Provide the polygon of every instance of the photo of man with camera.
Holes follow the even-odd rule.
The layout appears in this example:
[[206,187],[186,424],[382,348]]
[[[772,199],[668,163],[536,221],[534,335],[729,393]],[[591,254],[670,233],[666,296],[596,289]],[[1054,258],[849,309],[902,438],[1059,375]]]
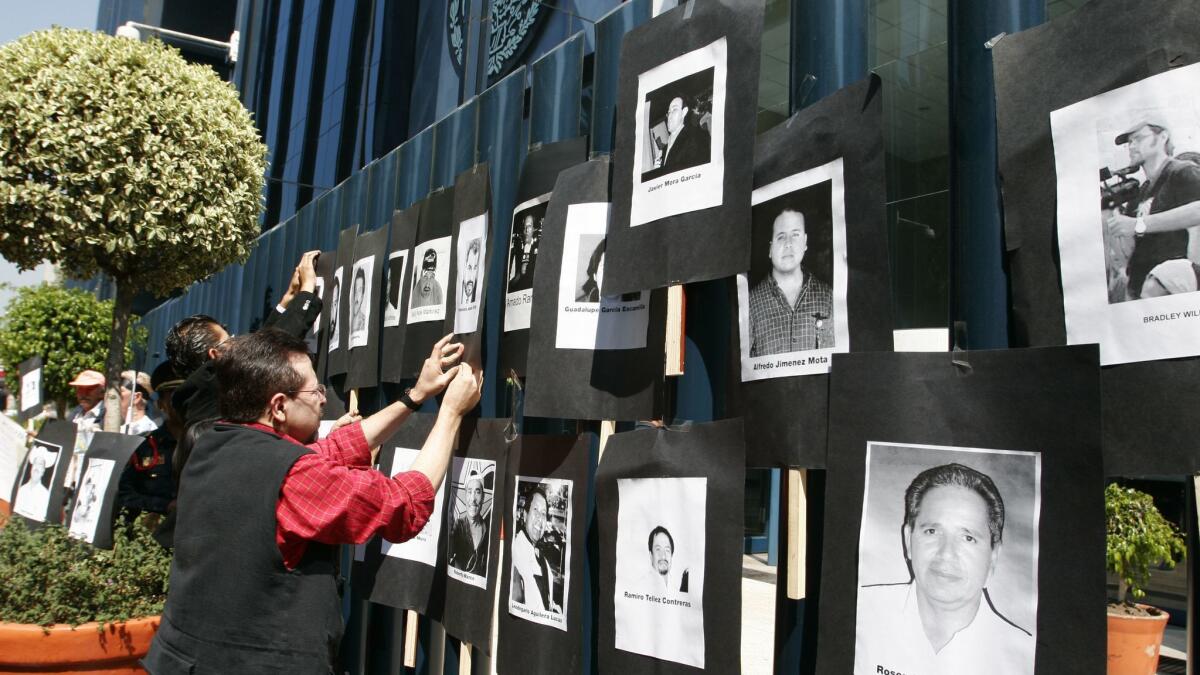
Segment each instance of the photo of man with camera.
[[1115,145],[1128,145],[1129,166],[1113,171],[1106,167],[1100,170],[1102,207],[1105,219],[1105,245],[1108,280],[1109,304],[1181,292],[1194,292],[1200,288],[1200,229],[1192,236],[1188,229],[1200,226],[1200,152],[1182,152],[1177,155],[1170,122],[1165,115],[1152,111],[1136,117],[1132,125],[1115,137]]

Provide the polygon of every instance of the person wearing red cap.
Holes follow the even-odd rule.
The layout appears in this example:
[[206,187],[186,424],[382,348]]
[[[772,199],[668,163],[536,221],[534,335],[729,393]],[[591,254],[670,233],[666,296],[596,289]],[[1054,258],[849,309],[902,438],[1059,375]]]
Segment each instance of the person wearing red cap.
[[69,487],[73,487],[78,479],[77,473],[82,467],[82,457],[90,443],[93,432],[102,428],[104,413],[103,399],[106,381],[103,374],[95,370],[89,369],[81,371],[68,385],[75,389],[77,404],[67,412],[66,420],[77,425],[77,430],[74,450],[64,483]]
[[1127,299],[1140,299],[1149,272],[1164,261],[1187,258],[1189,245],[1188,227],[1200,224],[1195,218],[1172,218],[1200,200],[1200,164],[1175,157],[1175,149],[1167,121],[1157,116],[1140,118],[1114,140],[1117,145],[1127,145],[1131,166],[1139,166],[1147,177],[1140,190],[1136,205],[1126,214],[1117,209],[1107,213],[1106,218],[1110,235],[1133,239],[1134,247],[1126,266],[1127,284]]

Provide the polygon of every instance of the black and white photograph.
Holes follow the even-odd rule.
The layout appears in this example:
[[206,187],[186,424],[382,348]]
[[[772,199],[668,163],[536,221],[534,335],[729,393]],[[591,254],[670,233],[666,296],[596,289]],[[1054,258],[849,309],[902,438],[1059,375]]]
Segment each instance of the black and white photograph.
[[53,479],[59,461],[63,460],[62,446],[37,439],[34,439],[26,457],[25,463],[21,470],[21,477],[13,505],[13,512],[33,521],[44,522],[47,514]]
[[[310,354],[317,354],[319,347],[319,340],[321,321],[320,315],[318,315],[305,335],[305,341]],[[324,301],[325,297],[324,292],[324,278],[318,275],[315,279],[314,293],[317,298],[322,301],[322,312],[326,311],[324,308]]]
[[1200,289],[1200,94],[1200,64],[1178,68],[1107,92],[1050,113],[1058,184],[1058,238],[1068,344],[1099,342],[1103,365],[1200,355],[1200,295],[1192,295]]
[[705,529],[707,477],[618,479],[618,504],[614,601],[615,645],[618,649],[701,668],[705,666],[703,595],[706,536]]
[[636,130],[630,226],[638,226],[670,216],[717,206],[723,204],[725,101],[727,69],[727,41],[724,36],[710,44],[655,67],[639,75],[635,119],[640,128]]
[[77,495],[68,530],[69,535],[93,544],[96,535],[97,527],[104,503],[115,463],[112,459],[92,458],[87,461],[87,468],[80,481]]
[[470,458],[455,458],[451,486],[450,521],[448,541],[447,574],[452,578],[483,589],[487,589],[487,581],[491,534],[490,527],[495,489],[495,461]]
[[41,406],[42,402],[42,368],[38,367],[20,375],[20,400],[19,404],[22,411],[32,410]]
[[457,288],[455,309],[454,332],[459,334],[472,333],[478,329],[481,300],[486,276],[485,263],[487,247],[487,214],[483,213],[460,223],[457,242]]
[[571,480],[565,479],[527,477],[517,475],[513,507],[513,520],[516,529],[511,538],[511,585],[508,610],[512,615],[540,624],[566,631],[566,602],[570,579]]
[[[382,548],[383,555],[405,559],[431,566],[436,566],[441,527],[445,487],[445,480],[439,487],[434,499],[434,506],[428,521],[419,533],[407,541],[400,543],[393,543],[383,539]],[[419,449],[396,447],[390,473],[393,477],[402,472],[408,471],[419,453]]]
[[752,195],[752,254],[750,271],[737,277],[742,381],[828,373],[833,352],[848,352],[846,233],[842,159],[828,163],[757,188]]
[[529,329],[532,303],[533,279],[543,222],[549,203],[550,194],[545,194],[517,205],[514,211],[507,261],[505,309],[504,314],[504,332]]
[[389,254],[386,265],[384,282],[386,291],[386,301],[383,318],[383,327],[394,327],[400,325],[402,304],[404,299],[403,292],[407,270],[408,250],[398,250]]
[[1037,452],[871,442],[867,446],[862,525],[860,529],[854,667],[856,675],[894,673],[1033,675],[1036,643],[1038,538],[1041,498],[1041,455]]
[[334,273],[330,291],[328,306],[329,316],[329,333],[328,351],[332,352],[338,349],[341,343],[340,338],[341,323],[340,316],[341,286],[344,267],[338,267]]
[[374,256],[368,256],[353,263],[350,293],[349,320],[350,324],[349,343],[349,349],[367,346],[372,311],[370,300],[374,266]]
[[604,273],[606,232],[610,210],[609,202],[569,204],[566,222],[559,286],[556,348],[563,349],[612,350],[619,349],[639,349],[645,347],[649,315],[649,293],[645,291],[605,297],[600,292]]
[[413,253],[414,277],[413,287],[410,292],[410,303],[408,317],[408,324],[430,321],[441,321],[445,319],[446,303],[445,293],[449,278],[451,236],[446,236],[422,243],[415,248]]

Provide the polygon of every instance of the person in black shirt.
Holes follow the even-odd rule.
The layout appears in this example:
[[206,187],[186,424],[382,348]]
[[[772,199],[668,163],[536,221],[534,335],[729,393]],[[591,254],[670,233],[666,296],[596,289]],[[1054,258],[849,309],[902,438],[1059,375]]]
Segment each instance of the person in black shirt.
[[1110,236],[1133,240],[1133,249],[1126,266],[1127,286],[1126,299],[1140,299],[1149,272],[1164,261],[1187,258],[1189,243],[1189,228],[1200,224],[1194,204],[1200,200],[1200,164],[1176,157],[1170,130],[1165,119],[1149,116],[1139,120],[1115,139],[1117,145],[1127,144],[1131,166],[1139,166],[1145,172],[1146,180],[1142,185],[1133,215],[1126,215],[1117,210],[1107,211],[1106,218]]
[[[176,391],[172,399],[173,406],[182,419],[185,429],[200,421],[217,418],[216,383],[212,360],[218,356],[221,348],[231,336],[225,327],[212,316],[196,315],[184,319],[173,327],[166,337],[166,353],[176,370],[186,380]],[[320,251],[311,251],[304,254],[294,272],[287,291],[280,303],[264,320],[263,327],[271,327],[303,339],[315,319],[320,316],[322,304],[314,292],[316,282],[315,261]]]
[[174,502],[176,492],[172,466],[177,440],[183,433],[183,423],[171,405],[171,394],[184,382],[178,375],[170,361],[160,364],[151,375],[151,386],[158,398],[157,404],[164,416],[164,423],[150,433],[136,450],[123,470],[118,487],[118,506],[125,511],[127,518],[132,519],[144,512],[166,514]]

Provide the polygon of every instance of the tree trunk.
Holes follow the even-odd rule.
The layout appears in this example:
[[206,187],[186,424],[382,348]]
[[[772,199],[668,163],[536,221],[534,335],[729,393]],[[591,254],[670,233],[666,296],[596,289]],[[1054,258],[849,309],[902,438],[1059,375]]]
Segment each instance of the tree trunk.
[[109,348],[105,366],[106,389],[104,401],[105,405],[105,414],[103,424],[103,431],[114,432],[120,431],[122,421],[119,389],[121,382],[121,373],[125,366],[124,357],[126,344],[129,333],[129,322],[134,294],[129,282],[114,280],[116,291]]
[[1124,605],[1127,601],[1127,596],[1128,586],[1125,581],[1124,577],[1119,577],[1118,588],[1118,602]]

